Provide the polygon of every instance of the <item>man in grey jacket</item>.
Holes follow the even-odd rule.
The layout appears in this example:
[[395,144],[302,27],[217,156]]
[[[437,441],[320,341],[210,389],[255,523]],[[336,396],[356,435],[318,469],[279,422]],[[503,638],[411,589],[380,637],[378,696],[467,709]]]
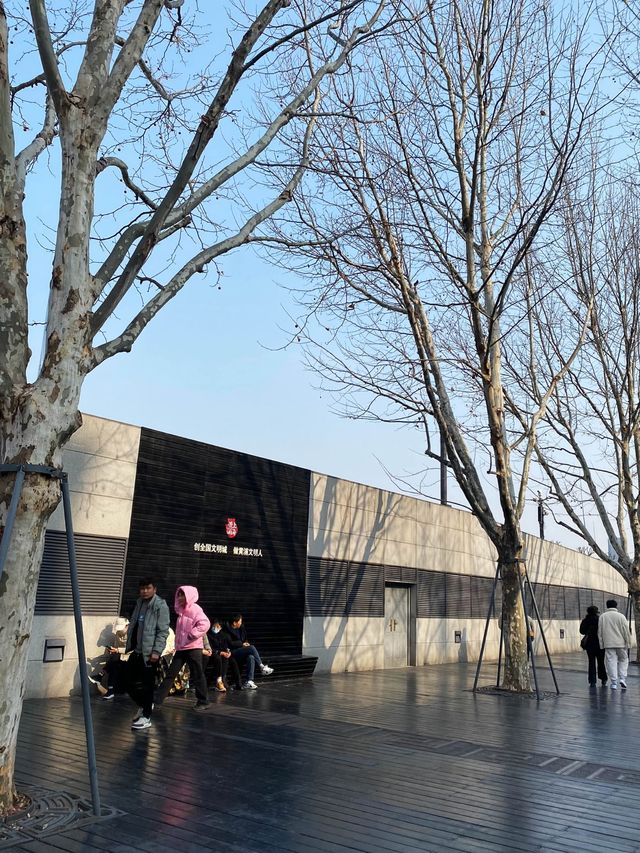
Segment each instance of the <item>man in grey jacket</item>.
[[611,599],[606,602],[607,606],[607,611],[599,616],[598,627],[598,637],[600,648],[605,649],[605,666],[612,690],[617,689],[619,677],[620,687],[624,690],[628,689],[626,682],[628,666],[628,650],[631,644],[631,633],[626,618],[617,610],[617,600]]
[[126,651],[131,653],[127,665],[127,681],[129,694],[139,706],[139,710],[130,727],[135,730],[150,728],[154,692],[159,661],[163,654],[170,626],[169,609],[165,601],[156,595],[157,587],[156,581],[150,577],[145,577],[139,581],[139,595],[130,620],[127,638]]

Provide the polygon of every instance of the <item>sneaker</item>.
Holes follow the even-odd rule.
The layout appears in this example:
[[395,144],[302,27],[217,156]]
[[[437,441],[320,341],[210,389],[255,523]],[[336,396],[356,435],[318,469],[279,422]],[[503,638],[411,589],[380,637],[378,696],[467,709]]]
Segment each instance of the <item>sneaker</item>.
[[199,711],[207,709],[210,705],[210,704],[211,703],[207,702],[197,701],[194,707],[194,710]]
[[132,722],[131,727],[134,730],[142,730],[151,727],[152,723],[150,718],[143,716],[141,716]]
[[261,667],[261,671],[263,675],[269,675],[273,673],[274,672],[273,668],[267,665],[263,664]]
[[107,688],[104,687],[102,683],[102,675],[98,676],[88,674],[87,678],[90,683],[96,686],[98,694],[102,696],[107,693]]
[[616,690],[617,688],[617,684],[612,682],[610,686],[610,687],[612,690]]
[[619,683],[620,683],[620,685],[621,689],[625,690],[627,689],[627,685],[625,681],[621,679]]
[[255,690],[257,689],[257,685],[252,680],[248,680],[242,685],[242,689],[245,690]]
[[226,688],[222,679],[218,679],[215,687],[216,691],[221,692],[227,692],[227,688]]
[[[136,722],[141,719],[144,718],[143,713],[143,708],[139,707],[137,712],[133,719],[133,722]],[[155,707],[155,703],[152,703],[152,711]],[[108,697],[105,696],[105,698],[108,698]],[[113,698],[114,697],[109,697],[109,698]]]
[[102,697],[103,700],[112,700],[115,698],[115,694],[113,688],[108,688],[105,693]]

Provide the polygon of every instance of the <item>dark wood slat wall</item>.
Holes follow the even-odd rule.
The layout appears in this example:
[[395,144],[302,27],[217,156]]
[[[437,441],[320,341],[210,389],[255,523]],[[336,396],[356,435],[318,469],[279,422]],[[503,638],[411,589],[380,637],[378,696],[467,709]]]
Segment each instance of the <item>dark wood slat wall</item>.
[[[306,614],[310,616],[384,616],[384,582],[416,584],[417,600],[416,614],[420,618],[486,618],[494,580],[488,577],[394,566],[350,562],[313,557],[307,559]],[[608,598],[617,598],[620,609],[624,610],[624,602],[619,595],[586,588],[566,587],[554,584],[532,583],[538,609],[542,618],[558,620],[579,620],[585,615],[587,606],[595,603],[602,611]],[[495,612],[499,614],[501,606],[501,586],[498,582],[495,597]],[[533,615],[531,597],[527,589],[526,598],[528,612]]]
[[[149,573],[158,577],[160,594],[172,605],[176,586],[187,583],[199,588],[201,604],[208,615],[227,618],[235,612],[242,612],[252,641],[267,656],[302,653],[302,640],[310,471],[150,430],[142,429],[121,611],[128,615],[136,598],[139,578]],[[194,551],[194,543],[227,546],[228,554]],[[228,538],[225,527],[228,518],[235,518],[239,529],[235,538]],[[261,549],[263,557],[233,554],[233,548]]]

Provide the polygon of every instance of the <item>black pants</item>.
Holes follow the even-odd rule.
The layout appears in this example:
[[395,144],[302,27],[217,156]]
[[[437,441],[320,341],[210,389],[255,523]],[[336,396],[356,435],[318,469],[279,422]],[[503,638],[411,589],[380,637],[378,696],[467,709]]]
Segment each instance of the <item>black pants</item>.
[[107,686],[110,691],[117,693],[121,693],[125,691],[126,687],[126,664],[121,658],[120,654],[112,653],[107,658],[104,669],[107,676]]
[[597,663],[597,676],[603,683],[607,683],[607,674],[604,661],[605,655],[605,651],[603,648],[602,650],[594,651],[587,650],[588,660],[588,678],[589,684],[596,684],[596,661]]
[[213,671],[214,679],[222,678],[223,682],[227,680],[227,675],[229,668],[231,671],[231,676],[234,684],[238,689],[242,686],[240,671],[237,662],[233,656],[226,658],[214,652],[211,658],[211,664]]
[[156,676],[158,664],[149,662],[140,654],[135,652],[130,655],[127,664],[126,675],[127,691],[131,697],[142,710],[143,716],[151,718],[152,707]]
[[204,674],[202,649],[197,649],[176,650],[167,675],[158,689],[155,699],[158,703],[162,702],[167,696],[175,678],[185,663],[189,666],[190,673],[190,685],[195,686],[196,697],[199,702],[208,702],[206,678]]

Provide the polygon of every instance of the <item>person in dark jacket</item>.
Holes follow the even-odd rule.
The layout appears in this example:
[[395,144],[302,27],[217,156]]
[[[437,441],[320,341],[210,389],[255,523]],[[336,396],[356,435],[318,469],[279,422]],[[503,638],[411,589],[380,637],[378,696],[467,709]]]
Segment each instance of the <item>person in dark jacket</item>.
[[235,689],[241,689],[242,685],[239,667],[233,656],[228,636],[222,629],[222,624],[220,619],[216,617],[211,620],[211,629],[208,635],[208,639],[212,653],[211,661],[214,672],[215,687],[218,692],[227,692],[227,673],[230,668]]
[[587,653],[588,657],[588,681],[591,686],[596,685],[596,663],[597,665],[597,676],[601,681],[604,687],[607,683],[607,674],[605,666],[605,650],[600,647],[598,636],[599,610],[596,605],[592,605],[587,608],[587,613],[581,622],[579,629],[584,638],[581,644]]
[[237,614],[226,624],[225,629],[233,657],[240,668],[246,662],[246,679],[242,689],[257,689],[254,679],[256,663],[264,676],[273,673],[272,668],[263,663],[257,650],[248,640],[246,630],[243,624],[243,618],[241,614]]

